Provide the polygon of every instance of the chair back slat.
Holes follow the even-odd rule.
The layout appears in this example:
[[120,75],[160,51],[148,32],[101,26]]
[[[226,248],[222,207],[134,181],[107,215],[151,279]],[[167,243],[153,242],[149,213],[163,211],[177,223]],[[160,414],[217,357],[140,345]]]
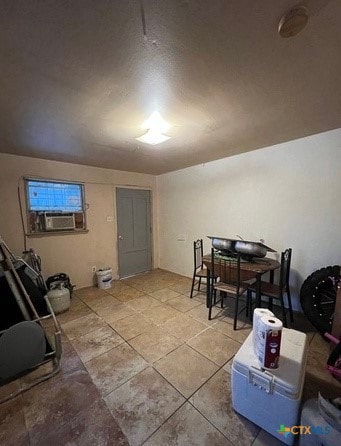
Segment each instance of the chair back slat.
[[281,290],[282,291],[287,290],[286,289],[289,285],[290,272],[291,258],[292,250],[293,249],[289,248],[282,252],[281,257],[280,277],[279,282],[279,286]]
[[194,269],[197,270],[198,268],[202,268],[203,264],[203,240],[201,239],[199,239],[193,242],[194,246]]
[[200,292],[201,283],[203,278],[206,282],[207,276],[207,269],[205,269],[203,261],[203,242],[202,238],[197,240],[193,241],[194,264],[194,266],[191,289],[190,294],[190,298],[192,298],[194,290],[196,283],[198,286],[196,291]]
[[236,288],[237,295],[239,294],[240,284],[240,255],[238,254],[236,258],[226,257],[222,257],[216,249],[212,248],[211,253],[211,267],[212,275],[219,278],[219,283],[233,284]]

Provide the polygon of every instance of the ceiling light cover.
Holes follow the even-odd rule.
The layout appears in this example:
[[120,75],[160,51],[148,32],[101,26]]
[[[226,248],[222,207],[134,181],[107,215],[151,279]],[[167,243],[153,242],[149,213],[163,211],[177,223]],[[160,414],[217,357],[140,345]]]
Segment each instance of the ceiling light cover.
[[142,124],[142,128],[145,129],[149,130],[150,129],[154,131],[159,133],[163,133],[169,130],[170,126],[162,117],[159,112],[155,111],[154,111],[148,119]]
[[142,142],[145,143],[153,145],[159,144],[166,141],[166,140],[170,139],[170,137],[162,134],[151,129],[149,129],[145,134],[140,137],[136,138],[137,140]]
[[139,141],[149,144],[154,145],[159,144],[171,138],[162,133],[170,129],[170,125],[161,117],[160,112],[154,111],[148,119],[143,123],[141,127],[148,130],[145,134],[140,137],[136,138]]

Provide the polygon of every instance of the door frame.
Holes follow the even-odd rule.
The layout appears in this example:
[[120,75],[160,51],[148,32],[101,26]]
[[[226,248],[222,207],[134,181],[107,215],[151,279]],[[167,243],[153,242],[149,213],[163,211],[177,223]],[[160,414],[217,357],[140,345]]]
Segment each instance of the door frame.
[[[116,251],[116,277],[120,280],[122,279],[119,274],[119,255],[118,224],[117,201],[117,189],[125,189],[142,190],[149,191],[150,195],[150,239],[151,261],[151,270],[155,269],[154,254],[154,201],[154,190],[150,187],[136,186],[122,185],[115,185],[113,190],[114,200],[115,225]],[[132,276],[127,276],[123,278],[131,277]],[[144,274],[142,273],[135,273],[138,274]]]

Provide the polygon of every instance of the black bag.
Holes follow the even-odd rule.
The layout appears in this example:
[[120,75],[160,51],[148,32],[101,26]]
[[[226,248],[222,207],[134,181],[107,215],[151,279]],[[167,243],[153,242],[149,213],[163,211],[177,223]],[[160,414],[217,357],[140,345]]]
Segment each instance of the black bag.
[[72,292],[75,285],[72,285],[70,279],[68,275],[64,273],[59,273],[49,277],[46,281],[46,285],[49,290],[58,286],[62,283],[65,288],[69,288],[68,289],[70,293],[70,297],[72,297]]

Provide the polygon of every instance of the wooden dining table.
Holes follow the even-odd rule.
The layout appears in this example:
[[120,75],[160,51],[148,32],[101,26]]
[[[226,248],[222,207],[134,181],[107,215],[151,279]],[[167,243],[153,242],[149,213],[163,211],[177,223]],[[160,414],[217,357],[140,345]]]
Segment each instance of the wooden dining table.
[[[261,307],[261,279],[264,274],[270,272],[270,282],[273,283],[274,275],[274,271],[280,268],[280,262],[274,259],[268,258],[270,257],[256,258],[255,257],[248,261],[241,261],[240,266],[241,280],[244,281],[256,278],[256,307]],[[207,284],[210,284],[211,276],[210,272],[212,267],[211,254],[207,254],[203,256],[203,262],[207,269]],[[210,293],[210,286],[206,285],[206,305],[209,309],[212,305]],[[234,263],[231,263],[231,267],[233,267]]]

